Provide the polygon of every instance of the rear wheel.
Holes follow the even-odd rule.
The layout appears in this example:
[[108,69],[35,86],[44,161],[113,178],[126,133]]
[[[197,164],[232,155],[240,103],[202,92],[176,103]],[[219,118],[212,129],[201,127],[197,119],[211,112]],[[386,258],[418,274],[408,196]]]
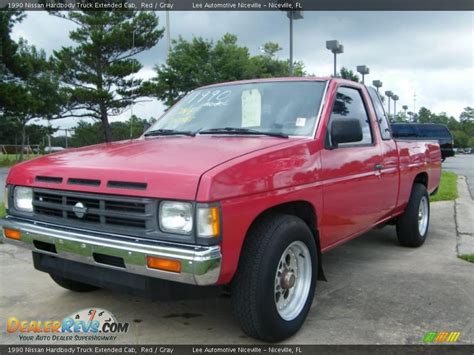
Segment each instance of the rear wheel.
[[250,232],[243,248],[238,271],[232,283],[232,301],[234,314],[246,334],[255,338],[273,342],[282,340],[296,333],[302,325],[310,309],[314,295],[317,276],[317,252],[314,237],[306,223],[297,217],[289,215],[274,215],[262,219]]
[[57,284],[66,289],[77,292],[88,292],[93,291],[99,289],[98,287],[73,280],[58,275],[52,274],[50,274],[51,277]]
[[399,242],[402,246],[415,247],[419,247],[425,242],[428,232],[430,216],[430,209],[428,192],[423,184],[415,183],[413,187],[409,202],[405,211],[398,219],[396,229]]

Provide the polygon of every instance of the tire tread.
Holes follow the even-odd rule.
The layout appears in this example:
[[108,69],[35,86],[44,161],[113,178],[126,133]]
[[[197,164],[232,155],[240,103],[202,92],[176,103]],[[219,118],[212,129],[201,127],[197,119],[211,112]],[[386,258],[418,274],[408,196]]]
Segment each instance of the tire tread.
[[428,221],[428,226],[424,236],[420,236],[418,229],[418,214],[419,202],[424,195],[428,198],[428,211],[430,207],[428,194],[425,186],[420,183],[414,183],[411,195],[405,211],[397,220],[396,229],[397,235],[400,245],[408,247],[418,247],[422,245],[426,239],[426,235],[428,234],[429,220]]
[[272,329],[266,329],[261,323],[257,316],[258,312],[257,305],[258,296],[257,293],[263,282],[260,278],[263,273],[261,271],[262,264],[257,260],[262,260],[269,247],[272,242],[274,233],[282,226],[291,223],[295,223],[299,221],[304,222],[297,217],[292,215],[280,214],[275,213],[264,217],[252,227],[247,237],[242,250],[238,269],[232,283],[232,299],[234,316],[238,321],[243,331],[251,337],[268,341],[277,341],[282,339],[272,333]]

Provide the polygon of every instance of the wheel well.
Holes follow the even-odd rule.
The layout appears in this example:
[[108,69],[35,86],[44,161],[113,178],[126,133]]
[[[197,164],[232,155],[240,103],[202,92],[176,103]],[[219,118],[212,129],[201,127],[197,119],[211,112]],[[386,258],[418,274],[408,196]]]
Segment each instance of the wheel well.
[[316,215],[315,211],[313,207],[309,202],[303,201],[294,201],[274,206],[264,211],[258,216],[255,218],[254,223],[262,217],[269,214],[280,213],[293,215],[298,217],[302,219],[310,228],[314,235],[317,230],[316,226],[317,224]]
[[322,280],[327,281],[324,275],[322,264],[320,243],[319,232],[317,228],[317,215],[315,210],[312,204],[306,201],[293,201],[271,207],[261,213],[255,218],[250,227],[249,230],[253,227],[252,226],[262,218],[271,214],[280,213],[292,215],[296,216],[300,218],[307,224],[314,236],[317,248],[318,254],[318,266],[319,270],[318,275],[318,279]]
[[419,183],[423,184],[427,189],[428,187],[428,176],[426,172],[421,172],[423,173],[419,173],[415,178],[414,183]]

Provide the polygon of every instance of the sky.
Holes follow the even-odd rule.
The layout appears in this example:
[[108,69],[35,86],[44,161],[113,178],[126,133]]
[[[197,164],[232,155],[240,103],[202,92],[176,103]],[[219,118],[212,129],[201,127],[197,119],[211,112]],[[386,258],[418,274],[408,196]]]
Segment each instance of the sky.
[[[457,118],[466,106],[474,106],[474,12],[339,12],[305,11],[303,20],[294,21],[294,59],[303,61],[308,73],[320,76],[329,76],[333,70],[333,54],[325,48],[326,40],[338,39],[346,51],[338,56],[337,65],[346,67],[355,71],[357,65],[367,65],[370,69],[370,74],[366,76],[366,84],[378,79],[383,82],[382,91],[391,90],[400,97],[396,108],[409,105],[409,112],[424,106],[437,113],[444,112]],[[237,34],[239,44],[248,47],[252,55],[258,54],[261,45],[269,41],[278,42],[283,49],[276,55],[283,59],[289,56],[289,20],[282,11],[252,12],[170,12],[170,38],[181,36],[188,40],[194,36],[217,40],[227,33]],[[63,46],[73,45],[68,33],[75,27],[69,21],[55,17],[41,11],[30,11],[24,21],[14,27],[12,37],[16,40],[22,37],[48,53]],[[155,75],[154,66],[164,64],[167,56],[166,36],[155,47],[137,56],[144,67],[135,77],[150,78]],[[164,107],[158,100],[152,100],[134,105],[133,111],[137,116],[145,118],[161,116]],[[77,122],[73,119],[57,120],[53,125],[62,128],[71,128]],[[161,28],[165,26],[165,12],[157,12]],[[110,121],[128,119],[131,111],[127,111]]]

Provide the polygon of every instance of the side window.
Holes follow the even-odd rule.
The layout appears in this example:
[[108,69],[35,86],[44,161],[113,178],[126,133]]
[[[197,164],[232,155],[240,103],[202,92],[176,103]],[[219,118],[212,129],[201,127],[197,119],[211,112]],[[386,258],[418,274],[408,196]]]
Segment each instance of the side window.
[[356,145],[367,145],[373,143],[369,117],[359,90],[346,87],[340,87],[337,92],[329,123],[330,128],[334,120],[351,119],[359,119],[361,126],[363,135],[362,140],[356,143],[346,143],[338,145],[342,147],[347,145],[351,146]]
[[390,126],[385,113],[381,100],[377,92],[374,88],[368,88],[369,94],[373,103],[375,110],[379,127],[381,134],[382,140],[387,140],[391,139],[391,135]]

